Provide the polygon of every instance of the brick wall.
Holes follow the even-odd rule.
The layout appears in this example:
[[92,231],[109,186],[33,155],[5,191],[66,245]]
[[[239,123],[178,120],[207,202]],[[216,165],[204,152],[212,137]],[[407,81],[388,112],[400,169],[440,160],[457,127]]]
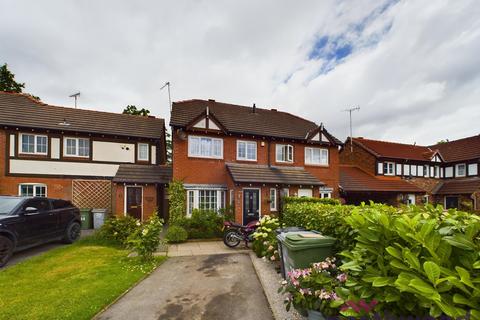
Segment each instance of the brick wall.
[[376,175],[376,157],[362,148],[354,144],[353,149],[353,153],[351,152],[350,145],[350,141],[348,141],[343,148],[339,154],[340,164],[354,165],[361,168],[368,173],[372,175]]

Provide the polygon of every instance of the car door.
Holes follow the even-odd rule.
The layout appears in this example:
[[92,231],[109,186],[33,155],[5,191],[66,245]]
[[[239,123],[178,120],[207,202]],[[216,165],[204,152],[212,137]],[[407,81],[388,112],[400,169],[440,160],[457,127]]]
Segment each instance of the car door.
[[52,206],[52,211],[57,217],[57,226],[55,232],[57,236],[63,235],[68,225],[74,217],[74,213],[75,207],[68,201],[59,199],[51,200]]
[[57,215],[52,213],[50,203],[47,198],[34,198],[26,201],[23,206],[20,214],[24,217],[24,221],[28,242],[29,244],[38,243],[50,240],[56,229],[57,223]]

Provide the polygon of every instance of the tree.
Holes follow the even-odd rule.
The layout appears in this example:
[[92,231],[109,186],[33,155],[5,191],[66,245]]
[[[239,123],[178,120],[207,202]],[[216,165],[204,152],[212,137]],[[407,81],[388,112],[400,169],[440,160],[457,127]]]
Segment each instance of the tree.
[[[8,69],[8,65],[6,63],[0,67],[0,91],[18,93],[23,93],[23,89],[25,88],[25,83],[19,83],[15,81],[15,75]],[[40,97],[30,94],[26,94],[33,98],[40,101]]]
[[21,93],[22,93],[23,88],[25,87],[25,83],[19,83],[15,81],[15,75],[9,71],[8,66],[6,63],[4,65],[0,67],[0,91],[8,92]]
[[129,105],[123,110],[123,114],[137,115],[142,116],[147,116],[151,113],[150,112],[149,110],[144,108],[140,109],[136,109],[138,108],[134,105]]

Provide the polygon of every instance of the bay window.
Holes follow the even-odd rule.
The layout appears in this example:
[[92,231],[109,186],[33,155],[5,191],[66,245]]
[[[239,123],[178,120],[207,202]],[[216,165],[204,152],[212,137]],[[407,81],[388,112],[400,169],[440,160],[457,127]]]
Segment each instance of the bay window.
[[276,146],[276,161],[279,162],[293,162],[293,147],[292,145],[278,144]]
[[217,211],[225,208],[225,203],[226,191],[222,189],[187,189],[187,216],[190,217],[194,209],[206,210],[210,210]]
[[254,161],[258,160],[257,159],[257,143],[254,141],[237,141],[237,160]]
[[39,154],[46,155],[48,148],[48,137],[44,135],[26,134],[21,134],[20,143],[21,141],[21,153],[30,154]]
[[328,149],[321,148],[305,147],[305,164],[320,165],[328,165],[329,163]]
[[321,187],[319,191],[320,195],[320,198],[332,198],[332,194],[333,190],[334,189],[330,188]]
[[195,136],[188,136],[188,156],[193,157],[209,158],[222,159],[223,157],[223,140],[218,138],[203,137]]

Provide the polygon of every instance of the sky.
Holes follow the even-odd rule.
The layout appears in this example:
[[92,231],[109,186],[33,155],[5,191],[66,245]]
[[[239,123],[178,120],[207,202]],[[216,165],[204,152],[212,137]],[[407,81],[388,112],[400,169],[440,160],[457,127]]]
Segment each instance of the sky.
[[274,108],[299,115],[324,126],[342,141],[349,135],[348,113],[342,110],[359,106],[361,110],[353,112],[354,136],[408,143],[431,144],[443,139],[452,140],[480,133],[480,7],[477,0],[394,1],[388,0],[317,1],[249,0],[205,1],[201,0],[151,1],[0,0],[0,64],[7,63],[18,81],[27,83],[25,91],[40,97],[46,103],[73,107],[72,94],[80,90],[79,108],[119,112],[128,104],[149,108],[153,115],[169,120],[169,106],[167,90],[159,90],[166,81],[171,82],[171,96],[173,101],[199,98],[266,108]]

